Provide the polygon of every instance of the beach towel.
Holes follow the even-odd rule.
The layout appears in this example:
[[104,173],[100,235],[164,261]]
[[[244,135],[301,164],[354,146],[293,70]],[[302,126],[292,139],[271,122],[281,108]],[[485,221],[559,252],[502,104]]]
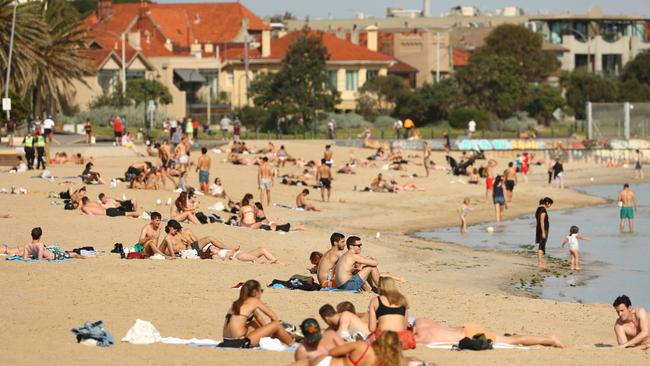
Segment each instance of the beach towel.
[[[171,337],[161,338],[160,342],[165,344],[184,345],[203,347],[209,347],[216,348],[222,342],[220,341],[209,339],[200,339],[194,338],[190,339],[186,339]],[[260,338],[260,343],[259,347],[251,348],[251,349],[272,351],[281,352],[295,352],[297,345],[284,346],[280,341],[280,340],[268,337]]]
[[165,337],[160,339],[160,342],[166,344],[185,345],[198,346],[215,347],[221,342],[216,340],[208,339],[199,339],[195,338],[189,339],[184,339],[172,337]]
[[[9,257],[5,258],[5,260],[12,261],[30,262],[45,262],[42,260],[30,259],[24,259],[23,257],[19,256],[11,256],[13,257]],[[66,258],[68,259],[56,260],[50,260],[44,261],[47,262],[62,262],[72,260],[75,258]]]
[[357,293],[357,294],[362,292],[359,290],[348,290],[336,288],[328,287],[324,287],[320,289],[320,291],[324,291],[339,292]]
[[298,211],[304,211],[304,209],[303,208],[295,207],[290,205],[278,203],[274,203],[273,205],[277,207],[290,209]]
[[[458,343],[446,342],[436,342],[425,345],[427,347],[433,349],[452,349],[459,344]],[[528,347],[512,345],[504,343],[497,343],[493,345],[493,349],[529,349]]]
[[160,334],[157,330],[153,325],[153,324],[147,321],[136,319],[136,321],[132,327],[128,330],[126,335],[122,339],[121,341],[133,344],[151,344],[161,342],[161,338]]

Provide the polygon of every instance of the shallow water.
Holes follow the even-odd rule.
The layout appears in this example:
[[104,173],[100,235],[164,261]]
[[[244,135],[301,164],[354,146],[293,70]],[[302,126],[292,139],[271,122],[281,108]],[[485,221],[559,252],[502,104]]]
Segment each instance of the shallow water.
[[[563,277],[547,276],[541,289],[541,294],[544,298],[587,303],[612,303],[615,297],[621,294],[627,294],[635,304],[650,308],[650,184],[631,184],[631,188],[637,194],[638,210],[636,214],[636,233],[619,234],[619,210],[615,201],[618,193],[622,185],[590,186],[579,189],[590,194],[612,199],[613,202],[600,206],[559,211],[549,210],[550,225],[547,255],[569,260],[569,252],[567,247],[562,249],[561,245],[572,224],[580,227],[580,234],[593,240],[580,242],[580,250],[582,271]],[[494,233],[488,233],[485,228],[496,225],[489,223],[470,226],[466,235],[460,235],[458,227],[439,229],[414,233],[417,237],[434,240],[456,243],[471,247],[512,251],[532,250],[535,234],[535,222],[533,213],[536,207],[531,207],[531,215],[509,221],[495,228]]]

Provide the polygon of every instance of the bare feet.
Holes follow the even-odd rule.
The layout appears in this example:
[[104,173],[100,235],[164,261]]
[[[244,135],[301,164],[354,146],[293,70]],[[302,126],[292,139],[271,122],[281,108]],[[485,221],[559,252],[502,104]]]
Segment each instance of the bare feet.
[[557,336],[554,335],[550,337],[553,343],[551,344],[553,347],[560,348],[564,348],[566,347]]

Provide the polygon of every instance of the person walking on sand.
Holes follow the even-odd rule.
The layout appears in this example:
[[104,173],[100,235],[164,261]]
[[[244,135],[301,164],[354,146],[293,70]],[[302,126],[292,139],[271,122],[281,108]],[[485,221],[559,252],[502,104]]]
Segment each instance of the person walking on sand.
[[644,178],[644,174],[642,166],[643,159],[643,155],[638,148],[637,150],[636,148],[635,155],[636,159],[635,164],[635,171],[634,178],[637,179],[641,180]]
[[92,141],[92,124],[90,119],[86,119],[85,124],[84,122],[85,142],[88,145],[90,145]]
[[506,200],[504,194],[504,179],[500,175],[495,178],[494,182],[493,193],[492,198],[493,196],[493,202],[495,209],[496,222],[499,223],[503,220],[504,210],[507,206]]
[[506,187],[505,195],[507,202],[511,202],[513,197],[513,191],[517,181],[517,171],[515,166],[513,162],[508,162],[508,168],[504,171],[503,175],[505,180],[505,189]]
[[460,226],[460,230],[461,234],[463,234],[467,232],[467,217],[469,213],[469,212],[472,208],[470,206],[470,200],[469,198],[465,198],[462,203],[460,208],[459,209],[459,215],[461,223]]
[[209,182],[209,172],[211,164],[211,160],[207,153],[207,147],[202,147],[201,151],[202,155],[199,157],[196,170],[199,174],[199,178],[200,188],[201,192],[205,195],[209,195],[209,190],[208,186]]
[[634,223],[634,217],[637,210],[637,203],[635,193],[629,188],[629,184],[625,183],[622,190],[619,193],[618,198],[620,210],[620,231],[621,233],[625,232],[625,222],[627,219],[629,230],[629,232],[634,232],[635,228]]
[[333,152],[331,149],[331,145],[327,145],[326,144],[325,149],[323,156],[323,160],[325,160],[325,164],[329,167],[331,168],[333,164]]
[[638,347],[642,349],[646,349],[650,348],[650,322],[648,318],[646,309],[639,307],[632,307],[631,301],[627,295],[621,295],[614,300],[613,305],[617,313],[618,317],[615,323],[614,330],[619,348],[627,348]]
[[493,194],[494,182],[493,171],[493,167],[497,165],[496,161],[492,159],[490,159],[487,163],[484,170],[485,179],[486,187],[486,202],[489,203],[491,198]]
[[540,202],[535,214],[536,222],[536,239],[535,243],[538,245],[537,260],[537,264],[538,268],[545,268],[545,262],[544,258],[549,231],[549,219],[547,209],[550,208],[553,203],[552,199],[548,197],[544,197]]
[[575,226],[571,226],[569,235],[567,236],[562,244],[563,248],[568,242],[571,256],[570,262],[571,264],[571,270],[581,271],[580,265],[579,246],[578,240],[590,240],[589,238],[582,236],[578,235],[579,231],[579,227]]
[[273,185],[274,169],[272,165],[269,161],[268,157],[264,156],[262,159],[262,163],[259,167],[258,172],[258,185],[260,189],[260,201],[264,201],[264,198],[266,194],[266,205],[269,206],[271,205],[271,189]]
[[425,170],[426,175],[428,178],[429,174],[429,167],[431,155],[431,149],[426,141],[424,142],[423,143],[423,163]]
[[331,190],[332,186],[331,182],[333,179],[330,166],[327,165],[325,159],[321,159],[321,164],[317,170],[316,179],[320,184],[320,189],[322,201],[325,202],[325,191],[327,191],[327,201],[329,202],[331,194]]
[[553,165],[551,169],[552,169],[554,179],[556,187],[556,188],[560,189],[564,189],[564,170],[563,165],[560,159],[558,157]]

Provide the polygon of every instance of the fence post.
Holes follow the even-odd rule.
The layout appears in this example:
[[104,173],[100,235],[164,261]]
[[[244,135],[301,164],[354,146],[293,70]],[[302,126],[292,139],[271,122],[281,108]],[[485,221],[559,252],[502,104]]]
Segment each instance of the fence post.
[[256,130],[256,140],[259,140],[259,130]]
[[382,128],[380,131],[381,139],[384,140],[384,131]]
[[624,135],[626,140],[630,140],[630,114],[631,106],[629,102],[625,102],[624,105]]
[[588,101],[587,103],[586,101],[586,107],[587,127],[587,139],[589,140],[593,140],[593,122],[592,107],[592,103]]

